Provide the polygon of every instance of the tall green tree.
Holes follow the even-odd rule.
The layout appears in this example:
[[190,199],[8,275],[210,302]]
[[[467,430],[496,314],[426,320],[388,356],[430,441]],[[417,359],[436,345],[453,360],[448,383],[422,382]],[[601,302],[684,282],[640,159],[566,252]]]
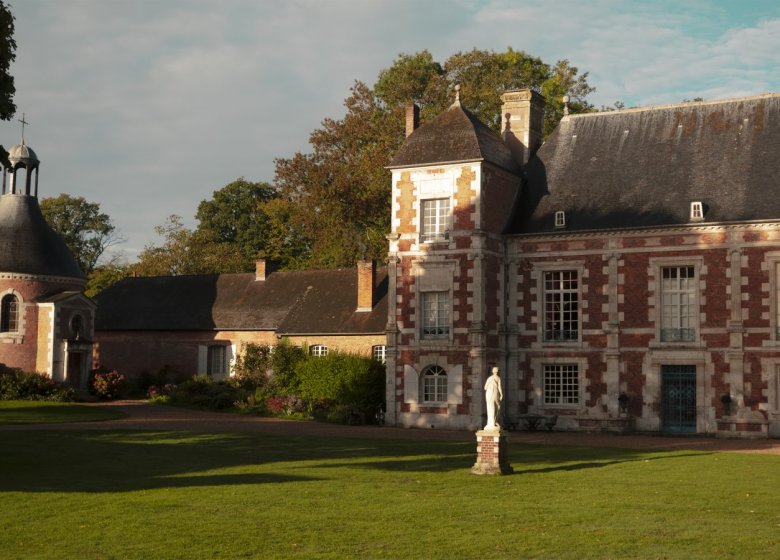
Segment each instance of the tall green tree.
[[551,133],[563,114],[562,96],[567,93],[572,100],[568,108],[574,113],[593,110],[585,97],[595,90],[587,82],[587,73],[582,74],[565,59],[551,65],[523,52],[509,48],[504,52],[477,50],[456,53],[440,64],[428,51],[400,55],[392,66],[381,71],[373,88],[357,81],[345,102],[346,112],[342,119],[326,119],[310,136],[311,151],[276,160],[276,181],[281,197],[291,205],[288,220],[298,242],[308,252],[297,260],[300,265],[329,267],[350,266],[359,258],[382,258],[386,253],[386,235],[390,228],[390,177],[385,167],[404,140],[404,106],[414,102],[420,106],[423,121],[434,117],[451,105],[454,84],[461,85],[461,103],[496,131],[500,130],[500,95],[504,90],[531,87],[546,97],[545,134]]
[[14,17],[10,10],[10,6],[0,0],[0,119],[5,120],[10,120],[15,113],[16,109],[13,99],[15,92],[14,78],[10,73],[10,68],[11,64],[15,59],[16,43],[14,37],[15,26],[14,25]]
[[46,220],[53,229],[63,237],[68,247],[85,273],[90,274],[107,248],[122,241],[108,215],[101,212],[99,203],[90,202],[82,197],[74,197],[67,194],[61,194],[56,197],[42,199],[40,203],[41,210]]
[[200,201],[195,218],[199,221],[197,231],[210,241],[235,245],[249,264],[259,256],[265,256],[267,252],[266,243],[268,236],[268,219],[263,209],[265,203],[276,197],[276,190],[267,183],[260,182],[256,183],[248,181],[242,177],[214,192],[211,199]]
[[155,227],[155,232],[164,239],[161,245],[150,244],[146,246],[139,256],[137,262],[130,267],[133,273],[143,276],[158,276],[239,272],[244,272],[246,263],[237,245],[229,243],[214,242],[201,232],[195,231],[185,227],[180,216],[170,215],[164,224]]

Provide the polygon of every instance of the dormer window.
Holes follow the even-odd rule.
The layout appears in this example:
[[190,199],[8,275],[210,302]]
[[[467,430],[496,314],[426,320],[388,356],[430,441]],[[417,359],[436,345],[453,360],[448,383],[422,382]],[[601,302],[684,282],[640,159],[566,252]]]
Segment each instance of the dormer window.
[[555,214],[555,220],[554,224],[555,228],[565,228],[566,226],[565,213],[564,211],[556,211]]
[[703,203],[700,201],[691,202],[690,209],[690,221],[704,221]]

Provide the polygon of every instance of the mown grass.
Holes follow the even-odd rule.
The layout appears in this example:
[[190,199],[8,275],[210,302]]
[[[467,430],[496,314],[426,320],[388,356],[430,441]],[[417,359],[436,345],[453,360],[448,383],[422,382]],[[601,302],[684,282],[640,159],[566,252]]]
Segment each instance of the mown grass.
[[0,432],[0,548],[3,558],[442,558],[771,558],[780,556],[779,459],[773,456],[687,452],[664,452],[515,445],[510,448],[514,476],[480,477],[470,474],[475,444],[455,442],[373,441],[329,438],[283,437],[254,434],[196,434],[136,432],[29,432]]
[[9,424],[63,423],[111,420],[125,416],[121,412],[71,403],[40,401],[0,401],[0,425]]

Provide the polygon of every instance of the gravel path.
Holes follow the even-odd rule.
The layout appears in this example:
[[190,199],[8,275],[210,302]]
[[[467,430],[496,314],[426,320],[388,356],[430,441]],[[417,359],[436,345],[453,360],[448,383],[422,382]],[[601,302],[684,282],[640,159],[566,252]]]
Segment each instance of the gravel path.
[[[472,432],[434,429],[408,429],[385,426],[350,426],[194,410],[150,404],[144,401],[126,401],[88,403],[88,406],[103,407],[121,411],[127,416],[111,421],[58,424],[9,425],[0,426],[0,431],[45,430],[179,430],[221,432],[259,432],[277,435],[401,439],[451,441],[474,441],[475,436]],[[768,439],[740,440],[698,436],[674,437],[651,435],[634,435],[594,434],[575,432],[508,432],[509,442],[590,447],[605,447],[652,450],[692,450],[776,454],[780,455],[780,440]]]

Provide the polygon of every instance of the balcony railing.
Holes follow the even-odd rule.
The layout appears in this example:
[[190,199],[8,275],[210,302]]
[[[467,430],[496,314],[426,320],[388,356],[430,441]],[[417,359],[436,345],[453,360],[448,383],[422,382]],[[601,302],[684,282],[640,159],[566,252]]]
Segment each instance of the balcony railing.
[[661,330],[661,341],[666,342],[693,342],[695,339],[695,329],[691,328],[670,328]]

